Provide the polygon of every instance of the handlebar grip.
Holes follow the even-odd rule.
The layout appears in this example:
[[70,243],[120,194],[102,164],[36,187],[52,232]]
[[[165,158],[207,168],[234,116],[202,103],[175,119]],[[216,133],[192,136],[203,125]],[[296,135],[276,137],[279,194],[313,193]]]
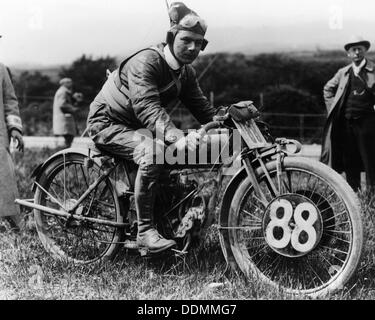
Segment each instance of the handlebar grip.
[[216,115],[213,117],[213,121],[218,121],[222,122],[228,119],[229,119],[229,113],[226,114],[221,116],[220,115]]
[[217,128],[221,126],[221,122],[217,121],[212,121],[202,126],[202,128],[198,130],[198,135],[199,133],[202,138],[209,130]]

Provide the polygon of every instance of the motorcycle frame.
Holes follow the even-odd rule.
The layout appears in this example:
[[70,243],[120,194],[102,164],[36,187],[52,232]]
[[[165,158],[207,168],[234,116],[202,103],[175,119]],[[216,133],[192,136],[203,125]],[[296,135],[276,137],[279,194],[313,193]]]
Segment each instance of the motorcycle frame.
[[[280,190],[277,189],[269,175],[263,160],[265,155],[278,155],[277,158],[280,162],[280,169],[283,153],[278,145],[267,142],[253,119],[243,123],[233,121],[236,127],[239,131],[248,150],[247,153],[242,154],[243,167],[236,173],[230,182],[223,195],[223,200],[222,207],[227,199],[233,195],[233,185],[239,186],[238,181],[247,178],[251,179],[256,194],[262,202],[266,203],[266,199],[260,187],[256,177],[256,171],[257,167],[254,161],[257,161],[265,174],[270,185],[275,195],[279,194]],[[55,198],[55,202],[60,206],[60,210],[54,209],[34,203],[33,199],[17,199],[14,201],[18,204],[32,209],[39,210],[48,214],[60,216],[69,219],[73,219],[95,223],[120,228],[126,227],[129,224],[113,222],[105,220],[78,215],[74,213],[79,206],[98,185],[106,179],[110,179],[111,183],[116,187],[116,183],[110,176],[113,171],[120,165],[120,162],[115,162],[110,168],[106,168],[103,172],[89,187],[80,197],[72,208],[68,210],[60,203]],[[53,199],[54,197],[41,187],[38,182],[44,168],[55,159],[62,155],[64,158],[64,169],[65,167],[65,155],[71,152],[84,155],[101,166],[103,165],[102,161],[96,161],[97,153],[89,147],[87,150],[72,148],[61,151],[49,158],[44,163],[37,167],[33,174],[36,179],[33,185],[33,191],[38,188]],[[181,204],[190,197],[194,196],[194,191],[190,193],[178,203]],[[126,178],[130,184],[129,172],[125,167]],[[251,162],[249,154],[254,153],[255,157]],[[226,214],[220,214],[220,220],[226,216]],[[115,187],[116,197],[120,196]],[[258,152],[262,149],[267,152]],[[242,174],[245,169],[246,175]],[[226,228],[221,224],[221,228]]]

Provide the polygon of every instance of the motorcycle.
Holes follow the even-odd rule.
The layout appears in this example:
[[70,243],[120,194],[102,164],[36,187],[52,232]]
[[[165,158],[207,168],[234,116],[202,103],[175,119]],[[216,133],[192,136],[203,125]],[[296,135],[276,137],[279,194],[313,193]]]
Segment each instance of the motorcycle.
[[[213,141],[218,137],[226,137],[218,155],[206,163],[183,164],[177,163],[169,164],[165,175],[161,181],[155,205],[154,223],[161,235],[178,243],[171,251],[181,256],[201,240],[210,225],[215,224],[219,232],[220,245],[227,264],[235,270],[240,270],[246,277],[255,278],[288,293],[320,297],[342,288],[354,273],[360,261],[363,242],[363,233],[359,200],[344,178],[327,166],[317,161],[297,156],[302,146],[296,141],[283,138],[273,139],[266,125],[257,120],[259,115],[251,102],[243,102],[228,107],[200,130],[200,134]],[[38,166],[34,173],[34,199],[25,200],[17,199],[18,204],[33,209],[38,235],[45,249],[56,258],[79,264],[87,264],[114,257],[121,246],[137,252],[137,223],[134,202],[134,184],[137,168],[134,163],[108,155],[91,145],[86,148],[70,148],[58,152]],[[230,170],[230,180],[221,193],[224,179]],[[222,157],[224,150],[230,150],[230,157]],[[239,137],[239,143],[234,148],[234,136]]]

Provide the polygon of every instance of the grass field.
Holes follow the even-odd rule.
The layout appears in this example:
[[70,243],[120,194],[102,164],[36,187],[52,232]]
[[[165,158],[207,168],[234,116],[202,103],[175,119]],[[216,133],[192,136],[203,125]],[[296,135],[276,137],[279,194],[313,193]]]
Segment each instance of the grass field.
[[[32,223],[29,215],[27,230],[18,235],[4,228],[6,224],[2,222],[0,236],[0,299],[167,299],[307,299],[303,297],[289,297],[256,281],[246,280],[240,275],[235,273],[226,274],[226,264],[221,252],[216,228],[212,227],[200,248],[193,251],[184,259],[174,258],[155,260],[145,259],[121,250],[114,261],[100,263],[88,266],[76,266],[53,260],[43,248]],[[361,193],[360,197],[363,208],[363,218],[366,236],[363,257],[355,275],[342,291],[325,299],[375,299],[375,244],[374,229],[375,199],[371,194]],[[32,198],[30,173],[35,166],[56,150],[45,149],[37,151],[27,150],[24,155],[15,153],[15,162],[21,198]],[[24,211],[28,216],[30,211]]]

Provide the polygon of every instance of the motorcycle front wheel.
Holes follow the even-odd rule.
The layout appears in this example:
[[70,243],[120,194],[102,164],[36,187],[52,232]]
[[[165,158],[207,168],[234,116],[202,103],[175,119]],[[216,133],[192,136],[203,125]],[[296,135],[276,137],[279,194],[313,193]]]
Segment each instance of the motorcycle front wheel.
[[285,157],[281,173],[277,169],[276,162],[267,163],[267,169],[271,183],[261,168],[257,170],[258,181],[265,198],[261,199],[255,193],[250,179],[244,180],[234,195],[228,219],[228,232],[231,251],[238,266],[244,274],[254,279],[258,279],[289,294],[321,297],[343,288],[356,269],[361,257],[363,237],[360,206],[358,198],[343,177],[327,166],[317,161],[296,157]]

